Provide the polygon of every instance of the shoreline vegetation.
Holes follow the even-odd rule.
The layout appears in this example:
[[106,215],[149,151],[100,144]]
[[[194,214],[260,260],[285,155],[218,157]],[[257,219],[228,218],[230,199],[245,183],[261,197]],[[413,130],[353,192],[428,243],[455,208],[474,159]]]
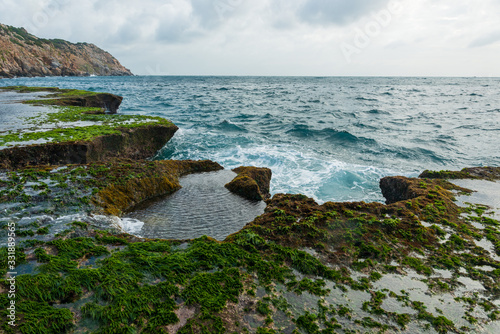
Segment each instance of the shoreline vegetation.
[[224,169],[216,161],[148,161],[174,134],[178,127],[167,120],[144,116],[126,116],[115,114],[122,98],[109,94],[51,88],[8,87],[2,91],[26,93],[44,92],[50,94],[24,103],[44,106],[45,112],[29,119],[24,130],[0,133],[0,197],[0,230],[5,241],[10,222],[16,225],[16,328],[8,324],[9,289],[7,247],[0,248],[0,328],[6,333],[357,333],[435,332],[440,333],[494,332],[500,320],[500,222],[492,218],[490,207],[474,204],[462,208],[455,203],[456,197],[473,192],[447,181],[455,179],[499,180],[500,168],[472,168],[459,171],[425,171],[419,178],[385,177],[379,183],[387,204],[356,202],[318,204],[305,195],[269,194],[270,170],[265,168],[241,167],[235,170],[237,177],[225,187],[244,197],[267,202],[266,212],[221,242],[208,237],[191,240],[142,239],[122,232],[117,218],[144,202],[173,193],[180,188],[179,177],[187,174]]

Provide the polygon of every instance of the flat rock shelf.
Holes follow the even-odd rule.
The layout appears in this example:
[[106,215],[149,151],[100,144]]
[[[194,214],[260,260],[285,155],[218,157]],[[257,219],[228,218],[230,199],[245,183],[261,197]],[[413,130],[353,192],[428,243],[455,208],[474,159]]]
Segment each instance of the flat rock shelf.
[[487,210],[492,218],[499,220],[500,218],[500,181],[478,180],[463,179],[459,180],[451,180],[452,183],[461,187],[473,190],[474,192],[468,195],[457,196],[457,203],[459,206],[466,207],[468,203],[476,205],[484,205],[488,206],[490,210]]
[[237,175],[233,171],[227,170],[220,171],[188,175],[180,179],[181,189],[161,200],[150,203],[127,215],[123,218],[125,231],[134,235],[147,238],[176,239],[193,239],[205,235],[221,241],[231,234],[239,231],[247,224],[263,213],[266,206],[264,201],[250,201],[232,193],[223,186],[230,181]]

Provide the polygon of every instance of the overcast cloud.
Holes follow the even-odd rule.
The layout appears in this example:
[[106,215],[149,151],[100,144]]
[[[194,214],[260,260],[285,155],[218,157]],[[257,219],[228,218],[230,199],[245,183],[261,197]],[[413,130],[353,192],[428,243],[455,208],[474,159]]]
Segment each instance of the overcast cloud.
[[60,38],[75,42],[90,42],[110,52],[136,74],[175,75],[388,75],[500,76],[500,66],[497,59],[500,52],[500,0],[423,0],[417,1],[401,0],[182,0],[0,0],[0,23],[26,28],[32,33],[43,38]]

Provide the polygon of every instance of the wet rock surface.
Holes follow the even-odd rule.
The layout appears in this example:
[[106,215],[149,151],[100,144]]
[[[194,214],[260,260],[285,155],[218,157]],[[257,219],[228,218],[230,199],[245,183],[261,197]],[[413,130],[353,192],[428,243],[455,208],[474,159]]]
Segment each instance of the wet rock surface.
[[472,167],[470,168],[465,168],[460,171],[430,171],[426,170],[418,177],[422,178],[427,178],[450,179],[474,179],[495,180],[500,179],[500,167]]
[[[37,306],[34,318],[24,317],[20,324],[25,330],[36,328],[39,319],[48,313],[53,317],[46,327],[68,333],[116,328],[110,332],[119,333],[126,328],[140,332],[164,330],[169,333],[216,333],[222,328],[228,331],[258,333],[292,333],[296,330],[317,334],[329,328],[336,332],[365,332],[370,330],[411,333],[433,330],[441,333],[496,332],[499,327],[498,285],[500,241],[499,222],[489,216],[488,210],[476,205],[461,208],[454,201],[454,191],[464,192],[460,188],[442,180],[397,178],[403,194],[412,193],[411,198],[389,204],[356,202],[319,204],[304,195],[276,194],[269,200],[264,213],[222,242],[206,237],[189,240],[142,239],[119,232],[125,223],[121,218],[98,214],[99,208],[128,207],[146,197],[159,177],[168,177],[175,189],[175,178],[184,173],[221,168],[213,162],[185,162],[116,160],[108,163],[54,168],[24,169],[0,174],[0,224],[17,223],[21,248],[18,253],[19,313],[24,314],[33,304]],[[125,322],[119,315],[123,310],[131,310]],[[66,209],[62,217],[53,216],[62,208]]]
[[[138,223],[118,217],[150,200],[177,191],[181,184],[179,178],[186,174],[221,170],[222,166],[210,161],[153,161],[113,158],[106,161],[75,165],[41,166],[0,171],[0,240],[0,272],[4,278],[9,270],[16,270],[18,330],[27,333],[161,333],[336,333],[362,333],[366,332],[405,333],[433,332],[441,333],[500,332],[500,223],[487,207],[455,198],[472,192],[443,179],[391,177],[381,180],[381,188],[389,204],[357,202],[319,204],[304,195],[278,194],[267,200],[264,213],[221,242],[209,236],[183,240],[143,239],[123,232],[125,226]],[[237,169],[249,181],[251,193],[267,198],[270,172],[254,168]],[[7,239],[10,225],[16,228],[16,267],[9,269]],[[8,291],[7,280],[0,280],[0,291]],[[0,305],[8,305],[6,294],[0,294]],[[6,313],[3,307],[0,326],[6,326]],[[470,172],[481,176],[484,170],[475,169]],[[186,205],[185,210],[196,210],[196,206]]]
[[[135,116],[115,115],[123,98],[111,94],[45,87],[36,88],[28,87],[4,87],[0,92],[18,92],[19,97],[28,94],[24,102],[39,106],[32,110],[37,113],[19,115],[19,120],[23,127],[0,129],[0,168],[19,168],[24,166],[78,164],[83,164],[105,160],[111,158],[121,158],[144,159],[152,156],[168,142],[178,129],[174,124],[163,119],[157,118]],[[33,93],[40,92],[43,96],[33,99]],[[17,97],[17,101],[11,103],[18,103],[21,98]],[[7,95],[8,100],[12,95]]]
[[232,192],[247,199],[256,201],[268,199],[270,196],[270,183],[272,175],[272,171],[268,168],[248,167],[241,166],[232,170],[238,175],[233,180],[225,185],[226,188]]

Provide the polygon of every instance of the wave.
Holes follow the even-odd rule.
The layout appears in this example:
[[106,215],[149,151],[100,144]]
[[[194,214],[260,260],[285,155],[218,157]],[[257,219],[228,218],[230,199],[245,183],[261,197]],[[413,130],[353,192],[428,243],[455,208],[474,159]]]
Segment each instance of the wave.
[[331,128],[327,128],[320,130],[315,130],[306,125],[296,125],[290,130],[286,131],[287,134],[297,137],[302,138],[309,138],[317,140],[321,140],[330,142],[334,143],[351,144],[368,144],[373,145],[377,142],[373,139],[363,137],[359,137],[354,135],[347,131],[343,130],[336,130]]
[[382,110],[376,109],[370,109],[372,110],[364,111],[364,112],[368,114],[381,114],[388,115],[391,113]]
[[375,102],[378,102],[378,99],[372,98],[358,97],[354,98],[359,101]]
[[431,163],[439,165],[445,165],[453,161],[444,157],[439,154],[433,150],[428,149],[419,147],[392,147],[386,146],[385,148],[377,152],[371,152],[378,155],[393,156],[394,158],[401,159],[407,161],[415,161],[426,164]]
[[464,125],[456,127],[453,129],[469,129],[473,130],[480,129],[480,127],[476,125]]
[[230,121],[225,120],[215,126],[215,128],[224,132],[248,132],[245,128],[229,122]]
[[162,103],[158,103],[157,106],[162,107],[167,107],[169,108],[174,107],[176,106],[172,104],[167,102],[160,102]]

